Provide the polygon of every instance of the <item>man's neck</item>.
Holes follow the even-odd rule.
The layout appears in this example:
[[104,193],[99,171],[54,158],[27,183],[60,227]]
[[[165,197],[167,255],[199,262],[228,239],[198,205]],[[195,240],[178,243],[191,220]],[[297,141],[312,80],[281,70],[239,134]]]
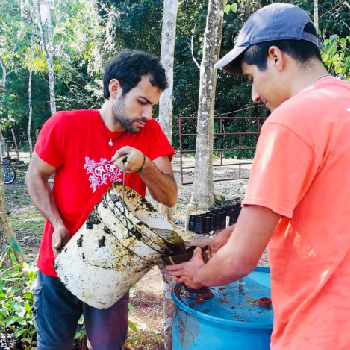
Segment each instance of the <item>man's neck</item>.
[[125,131],[125,130],[119,122],[115,122],[113,118],[112,109],[110,105],[109,101],[105,101],[105,102],[99,110],[100,115],[103,121],[108,129],[113,132],[121,132]]
[[295,72],[296,73],[292,75],[291,80],[293,82],[291,87],[290,94],[291,97],[295,95],[312,84],[314,82],[323,76],[327,75],[328,73],[321,62],[315,61],[309,65],[305,67],[296,66]]

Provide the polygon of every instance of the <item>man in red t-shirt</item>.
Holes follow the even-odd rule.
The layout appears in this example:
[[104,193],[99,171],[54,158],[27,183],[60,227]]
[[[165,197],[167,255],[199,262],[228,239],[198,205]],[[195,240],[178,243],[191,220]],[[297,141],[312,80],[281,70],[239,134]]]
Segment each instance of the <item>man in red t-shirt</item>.
[[[35,290],[34,307],[35,324],[38,332],[38,350],[60,350],[71,349],[79,318],[83,313],[88,337],[93,348],[97,350],[105,350],[122,349],[127,335],[128,321],[128,293],[110,308],[102,310],[96,309],[80,301],[68,291],[58,278],[53,267],[54,257],[77,231],[111,184],[122,179],[122,168],[125,167],[126,177],[126,185],[136,190],[140,195],[145,196],[146,186],[154,199],[170,207],[174,205],[177,199],[177,189],[171,165],[171,161],[174,151],[158,124],[152,117],[152,108],[158,104],[161,93],[167,86],[165,71],[156,58],[143,52],[126,50],[111,60],[106,69],[103,80],[105,102],[100,110],[84,110],[56,113],[44,125],[39,135],[26,178],[29,193],[34,203],[47,220],[44,229],[38,260],[38,284]],[[49,188],[48,179],[53,172],[55,174],[53,188]]]
[[308,15],[295,5],[274,3],[259,10],[252,15],[241,30],[235,47],[217,63],[216,67],[224,69],[233,74],[245,74],[252,83],[252,98],[255,103],[264,103],[272,112],[263,126],[259,139],[242,210],[236,226],[225,230],[209,243],[218,251],[206,265],[201,258],[201,252],[198,247],[191,262],[167,267],[168,271],[191,288],[229,283],[245,276],[255,268],[267,244],[271,269],[271,288],[274,313],[273,333],[271,339],[271,350],[350,350],[350,344],[350,183],[349,179],[350,159],[350,87],[348,83],[330,76],[324,67],[320,55],[320,46],[316,31]]

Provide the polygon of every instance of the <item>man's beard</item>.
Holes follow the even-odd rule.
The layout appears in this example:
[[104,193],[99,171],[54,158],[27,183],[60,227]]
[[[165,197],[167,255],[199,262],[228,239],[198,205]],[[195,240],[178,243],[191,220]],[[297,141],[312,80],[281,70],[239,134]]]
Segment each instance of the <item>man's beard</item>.
[[114,123],[119,123],[125,130],[126,131],[132,133],[138,133],[141,129],[138,127],[134,127],[132,122],[141,121],[145,123],[147,122],[146,118],[138,118],[131,121],[130,118],[126,113],[125,108],[125,98],[121,94],[113,106],[112,111],[113,119]]

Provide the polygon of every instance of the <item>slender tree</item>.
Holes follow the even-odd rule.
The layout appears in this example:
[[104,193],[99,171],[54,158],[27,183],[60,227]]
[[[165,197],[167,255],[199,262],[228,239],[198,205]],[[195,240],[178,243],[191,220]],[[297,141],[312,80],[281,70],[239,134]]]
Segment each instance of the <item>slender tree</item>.
[[195,167],[194,182],[195,184],[191,200],[191,205],[205,210],[214,204],[213,164],[214,117],[215,94],[217,77],[217,72],[214,65],[218,59],[222,36],[222,28],[225,0],[209,0],[202,59],[200,69],[199,107],[198,110],[197,129],[196,148]]
[[[15,248],[14,252],[19,261],[23,261],[23,257],[18,250],[18,245],[15,234],[8,219],[7,212],[5,197],[5,190],[2,167],[0,162],[0,257],[4,251],[4,244],[6,243]],[[5,89],[0,89],[0,94],[5,92]],[[0,125],[0,135],[1,133],[1,123]],[[2,148],[1,145],[0,143],[0,148]]]
[[[161,51],[161,62],[166,72],[168,87],[162,94],[160,99],[159,114],[159,120],[162,128],[170,143],[172,143],[172,107],[173,85],[173,74],[174,56],[175,44],[176,22],[178,7],[178,0],[164,0],[163,5],[163,19],[162,28]],[[172,284],[172,278],[166,273],[164,269],[161,269],[163,276],[163,294],[164,336],[164,346],[165,350],[169,350],[172,349],[172,326],[174,306],[171,296]],[[161,207],[162,213],[171,221],[171,209],[163,205]]]
[[[15,43],[12,47],[9,57],[6,63],[3,60],[0,55],[0,65],[2,73],[1,82],[2,87],[5,88],[6,86],[7,81],[7,77],[10,72],[10,68],[13,62],[14,56],[22,33],[21,29],[17,34]],[[5,144],[4,138],[1,131],[0,130],[1,146],[1,156],[5,156],[6,149]],[[4,99],[4,95],[0,94],[0,111],[1,111]]]
[[319,21],[318,4],[318,0],[314,0],[314,25],[317,32],[318,32],[319,26]]
[[34,42],[35,20],[35,10],[34,1],[30,10],[31,14],[31,20],[32,24],[31,33],[30,59],[29,75],[28,86],[28,107],[29,111],[28,118],[28,143],[30,155],[30,159],[32,157],[33,149],[31,135],[32,113],[32,73],[33,69],[34,53]]
[[173,74],[174,56],[175,44],[176,22],[178,7],[178,0],[164,0],[163,7],[163,19],[161,49],[161,63],[165,69],[168,83],[168,88],[161,94],[159,109],[159,120],[163,130],[171,144],[172,140],[172,107],[173,85]]
[[[3,172],[2,167],[0,162],[0,256],[2,256],[4,248],[5,239],[8,228],[7,227],[7,212],[5,198],[5,192],[3,178]],[[3,152],[2,147],[3,147],[2,143],[0,143],[0,159]],[[1,94],[5,92],[5,88],[1,85],[0,94]],[[1,134],[1,122],[0,124],[0,136]]]
[[50,105],[52,114],[56,113],[56,105],[54,87],[54,79],[53,56],[53,45],[52,30],[51,11],[50,0],[46,0],[47,22],[47,32],[48,46],[45,38],[44,27],[41,16],[40,7],[40,0],[37,0],[37,12],[40,31],[43,49],[48,66],[49,78]]

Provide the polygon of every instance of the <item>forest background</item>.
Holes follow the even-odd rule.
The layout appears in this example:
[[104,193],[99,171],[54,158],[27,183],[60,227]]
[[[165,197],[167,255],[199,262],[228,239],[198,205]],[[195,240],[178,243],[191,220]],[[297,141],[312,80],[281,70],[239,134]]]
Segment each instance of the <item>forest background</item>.
[[[50,103],[48,57],[50,50],[50,39],[52,39],[52,57],[54,77],[54,99],[57,110],[69,110],[85,108],[99,108],[103,102],[102,87],[102,74],[104,66],[109,59],[125,48],[145,50],[160,57],[163,8],[163,0],[50,0],[51,10],[48,17],[47,1],[21,0],[1,0],[0,27],[0,57],[1,85],[6,88],[6,93],[0,95],[0,120],[3,135],[9,144],[13,143],[14,134],[21,150],[29,150],[28,140],[33,145],[43,124],[51,115]],[[199,70],[195,61],[200,64],[203,46],[203,38],[208,4],[208,0],[181,0],[179,4],[177,20],[174,69],[173,112],[173,144],[176,150],[179,146],[178,125],[178,116],[197,116],[199,91]],[[350,79],[350,4],[344,0],[294,1],[278,1],[300,5],[313,19],[315,2],[318,9],[318,31],[324,46],[322,57],[329,71],[342,79]],[[220,71],[216,91],[215,114],[235,112],[235,116],[263,116],[269,114],[265,108],[252,103],[250,97],[250,85],[245,78],[232,76]],[[227,0],[225,8],[222,45],[220,57],[229,51],[242,25],[256,9],[276,1]],[[247,131],[243,120],[231,125],[226,132]],[[191,122],[184,125],[187,132],[195,132],[196,124]],[[182,147],[195,149],[195,139],[189,139]],[[224,141],[217,139],[215,146],[222,147],[218,142]],[[248,142],[256,143],[255,139],[250,138]],[[241,155],[248,158],[251,154]],[[43,36],[46,42],[43,46]]]
[[[102,85],[102,75],[106,62],[125,48],[149,51],[160,58],[163,12],[168,10],[162,0],[0,0],[0,129],[8,147],[23,151],[30,151],[42,126],[54,111],[88,108],[99,108],[103,102]],[[179,0],[176,27],[174,66],[172,141],[175,149],[179,149],[178,117],[197,117],[199,101],[200,77],[199,65],[202,60],[205,28],[208,9],[208,0]],[[322,57],[325,65],[331,74],[346,80],[350,80],[350,0],[296,0],[279,2],[294,3],[307,11],[316,24],[323,46]],[[219,70],[216,88],[215,114],[239,117],[263,117],[269,114],[266,108],[251,101],[251,85],[243,76],[233,76]],[[28,251],[39,244],[39,228],[30,225],[22,215],[32,216],[30,223],[37,219],[36,225],[42,226],[42,217],[32,208],[23,181],[25,167],[18,167],[20,178],[13,187],[7,187],[7,201],[10,209],[13,228],[23,243],[26,257],[30,262]],[[234,40],[243,24],[251,14],[259,8],[277,1],[253,0],[225,0],[225,9],[220,58],[233,47]],[[15,336],[34,333],[30,309],[33,294],[27,293],[32,298],[19,307],[13,300],[15,293],[12,286],[4,293],[4,277],[0,289],[0,301],[2,312],[0,316],[0,326],[12,324],[19,321],[17,314],[23,311],[29,325],[16,330]],[[3,246],[2,230],[7,227],[11,234],[6,213],[4,187],[0,184],[0,252]],[[242,119],[226,125],[225,132],[249,132],[252,125]],[[237,138],[214,138],[214,148],[237,147]],[[238,153],[234,151],[224,153],[227,157],[253,158],[253,149]],[[196,124],[193,119],[183,123],[183,132],[196,134]],[[194,137],[185,139],[182,149],[196,149],[196,141]],[[190,201],[180,186],[182,203],[177,204],[177,214]],[[244,139],[244,146],[254,148],[258,135]],[[139,312],[146,307],[141,303]],[[153,117],[159,116],[156,108]],[[16,250],[12,241],[10,236],[11,247]],[[14,263],[15,273],[19,267]],[[8,281],[12,281],[13,276],[9,275]],[[146,339],[145,344],[153,343]],[[154,305],[160,305],[159,299]],[[35,241],[29,245],[28,240]],[[141,296],[138,300],[146,299]]]

